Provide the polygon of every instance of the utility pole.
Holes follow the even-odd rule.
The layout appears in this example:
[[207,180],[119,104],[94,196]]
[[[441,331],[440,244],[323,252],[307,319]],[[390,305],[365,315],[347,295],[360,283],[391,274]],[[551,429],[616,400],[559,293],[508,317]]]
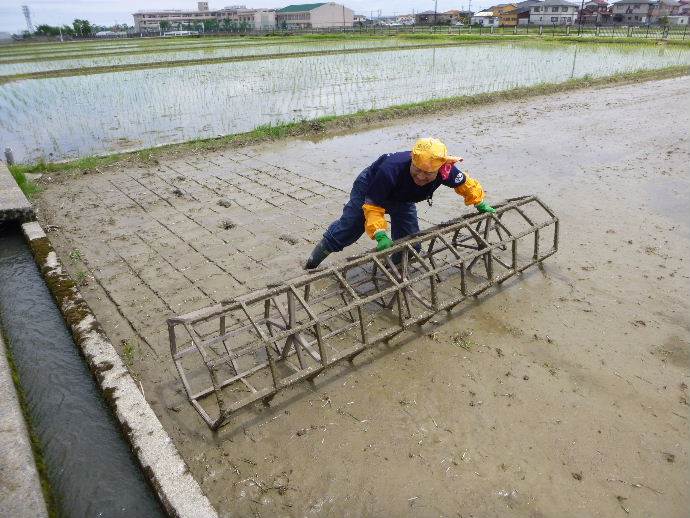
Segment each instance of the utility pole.
[[581,3],[581,8],[579,14],[579,18],[578,35],[582,34],[581,33],[582,27],[582,17],[584,6],[584,0],[582,0]]
[[35,32],[31,18],[31,14],[28,6],[26,5],[22,5],[22,11],[24,15],[27,27],[28,32],[31,33]]
[[438,0],[435,0],[434,17],[434,26],[438,25],[437,24],[437,6]]

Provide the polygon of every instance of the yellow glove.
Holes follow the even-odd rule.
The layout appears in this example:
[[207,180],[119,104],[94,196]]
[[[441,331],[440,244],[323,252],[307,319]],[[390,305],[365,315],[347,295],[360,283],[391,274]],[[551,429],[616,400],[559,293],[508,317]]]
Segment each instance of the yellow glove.
[[385,231],[388,229],[388,225],[385,219],[385,209],[376,205],[364,204],[362,208],[363,208],[365,219],[365,230],[367,234],[371,239],[375,239],[376,232],[381,230]]
[[454,189],[457,193],[463,197],[465,205],[476,205],[482,202],[484,198],[484,192],[480,183],[476,180],[464,173],[466,178],[465,182]]

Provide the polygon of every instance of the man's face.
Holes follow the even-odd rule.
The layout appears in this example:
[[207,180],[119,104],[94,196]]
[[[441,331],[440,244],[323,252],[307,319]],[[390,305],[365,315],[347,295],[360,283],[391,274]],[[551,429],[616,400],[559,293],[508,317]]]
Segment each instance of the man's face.
[[418,168],[413,164],[411,164],[410,171],[412,177],[415,184],[419,186],[423,186],[435,180],[438,172],[426,172]]

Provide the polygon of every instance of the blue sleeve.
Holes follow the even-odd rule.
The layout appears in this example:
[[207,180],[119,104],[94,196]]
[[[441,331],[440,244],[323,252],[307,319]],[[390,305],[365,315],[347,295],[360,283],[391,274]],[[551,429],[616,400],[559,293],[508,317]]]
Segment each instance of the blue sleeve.
[[442,183],[444,185],[452,188],[456,188],[466,182],[466,178],[463,172],[458,169],[455,165],[453,165],[447,180],[443,180]]
[[372,177],[365,195],[365,203],[371,204],[379,206],[383,206],[387,200],[396,183],[396,177],[394,169],[385,161],[384,154],[383,160],[379,159],[372,166]]

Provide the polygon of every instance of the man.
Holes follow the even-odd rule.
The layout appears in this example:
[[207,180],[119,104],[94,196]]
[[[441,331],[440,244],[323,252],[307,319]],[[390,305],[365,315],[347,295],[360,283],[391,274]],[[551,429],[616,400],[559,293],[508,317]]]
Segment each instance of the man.
[[[466,205],[473,205],[481,212],[495,212],[494,208],[484,201],[484,192],[479,182],[459,170],[454,164],[464,159],[448,155],[447,148],[440,140],[433,138],[421,138],[415,144],[412,150],[382,155],[372,164],[363,170],[354,182],[349,201],[344,207],[342,216],[330,225],[306,262],[305,269],[315,269],[330,253],[340,251],[357,241],[364,232],[377,242],[376,251],[382,251],[392,246],[394,240],[419,232],[416,203],[426,200],[430,203],[435,190],[442,185],[452,188],[463,197]],[[391,217],[392,241],[387,232],[388,226],[384,216],[387,211]]]

